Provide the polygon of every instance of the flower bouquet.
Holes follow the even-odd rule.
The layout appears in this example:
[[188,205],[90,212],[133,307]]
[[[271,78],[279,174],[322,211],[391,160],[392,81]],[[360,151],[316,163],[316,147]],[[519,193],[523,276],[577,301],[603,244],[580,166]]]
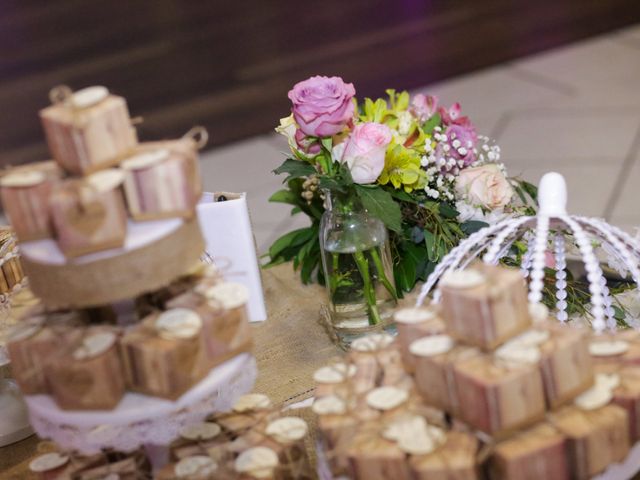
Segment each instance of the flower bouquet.
[[449,107],[439,106],[437,97],[387,90],[388,98],[356,100],[354,86],[337,77],[331,78],[316,76],[295,85],[289,93],[293,114],[281,120],[276,130],[288,139],[291,154],[274,173],[286,175],[285,188],[273,194],[269,201],[292,204],[292,214],[306,214],[311,222],[310,226],[287,233],[274,242],[269,251],[269,266],[292,260],[304,283],[316,280],[327,285],[333,317],[352,310],[345,307],[348,303],[364,305],[359,311],[370,325],[383,321],[382,307],[413,288],[417,281],[424,280],[448,251],[473,232],[507,215],[529,212],[535,202],[536,188],[529,183],[508,177],[504,165],[500,163],[500,148],[488,138],[479,134],[471,120],[462,114],[459,103]]

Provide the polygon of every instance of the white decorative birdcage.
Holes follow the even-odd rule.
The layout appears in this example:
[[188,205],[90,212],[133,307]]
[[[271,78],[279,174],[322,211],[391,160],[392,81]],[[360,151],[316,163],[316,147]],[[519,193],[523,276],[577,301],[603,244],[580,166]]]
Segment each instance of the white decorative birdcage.
[[[596,250],[601,251],[623,276],[631,279],[637,287],[640,277],[640,243],[629,234],[601,219],[570,215],[566,212],[567,190],[564,177],[557,173],[547,173],[541,179],[538,190],[539,212],[534,216],[509,217],[472,234],[449,253],[436,267],[423,286],[417,301],[419,306],[431,292],[435,301],[439,301],[438,280],[448,272],[466,268],[472,261],[479,259],[488,264],[496,264],[508,253],[514,241],[525,239],[528,245],[521,267],[524,276],[529,278],[529,300],[532,304],[541,302],[544,288],[545,267],[555,270],[555,315],[560,322],[568,321],[567,304],[567,252],[572,248],[584,264],[590,297],[591,326],[599,333],[607,329],[615,330],[617,323],[611,295]],[[549,254],[553,254],[553,262],[546,261]]]

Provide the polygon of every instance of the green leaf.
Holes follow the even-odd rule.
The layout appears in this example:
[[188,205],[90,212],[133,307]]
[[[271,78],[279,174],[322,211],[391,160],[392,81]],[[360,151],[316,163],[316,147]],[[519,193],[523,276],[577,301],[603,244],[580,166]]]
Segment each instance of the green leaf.
[[537,186],[525,181],[521,181],[522,188],[524,189],[526,193],[530,196],[533,201],[537,204],[538,193],[538,189]]
[[396,232],[402,232],[402,216],[399,204],[394,201],[392,196],[386,191],[379,187],[366,187],[356,184],[355,187],[365,209],[372,215],[382,220],[389,229]]
[[309,239],[302,247],[294,257],[294,269],[297,269],[299,264],[304,263],[306,257],[313,249],[318,247],[318,237],[317,235],[318,227],[310,227],[317,233]]
[[299,197],[290,190],[283,189],[278,191],[271,195],[271,196],[268,200],[269,202],[290,204],[293,205],[297,205],[299,202]]
[[278,257],[278,258],[270,260],[270,261],[262,265],[261,264],[261,268],[266,269],[271,268],[284,263],[288,261],[282,257]]
[[426,251],[429,262],[434,262],[437,254],[436,238],[433,233],[426,229],[424,229],[424,234]]
[[294,178],[307,177],[316,173],[315,168],[311,165],[295,159],[288,158],[284,161],[282,165],[274,170],[273,169],[273,173],[278,174],[285,173],[290,174],[284,179],[283,183],[288,181]]
[[417,202],[412,196],[403,190],[399,190],[392,189],[386,191],[391,194],[390,195],[398,200],[410,203],[416,204]]
[[400,253],[400,259],[394,270],[394,276],[396,280],[396,284],[399,290],[407,292],[413,288],[419,276],[423,276],[426,270],[427,264],[427,252],[423,245],[417,245],[405,242],[404,247]]
[[439,113],[437,113],[432,116],[423,124],[422,129],[425,134],[431,134],[436,126],[437,126],[441,124],[441,117]]
[[320,256],[319,252],[315,252],[305,258],[304,262],[302,262],[301,275],[302,282],[305,284],[311,283],[312,279],[311,277],[314,271],[320,268]]
[[460,225],[459,223],[450,221],[445,223],[446,226],[449,231],[452,232],[452,235],[455,235],[457,239],[464,238],[465,234],[462,229],[461,231]]
[[426,201],[422,204],[423,208],[424,208],[430,211],[435,214],[439,214],[439,209],[440,203],[435,201]]
[[617,305],[612,305],[612,306],[614,310],[614,318],[620,322],[624,322],[625,316],[625,311]]
[[447,252],[447,248],[445,242],[443,238],[440,238],[440,240],[437,245],[436,259],[435,259],[434,263],[438,262],[445,256]]
[[431,262],[427,261],[428,262],[424,262],[424,268],[419,269],[417,273],[417,280],[426,281],[428,277],[434,270],[437,264],[435,262]]
[[321,138],[321,143],[324,148],[330,153],[331,153],[333,145],[333,141],[331,137],[327,137],[325,138]]
[[405,256],[413,261],[417,265],[427,260],[427,253],[425,248],[421,245],[411,244],[407,244],[406,249]]
[[521,202],[525,205],[527,204],[527,201],[524,190],[522,188],[519,183],[515,183],[517,184],[513,186]]
[[350,186],[354,184],[350,169],[345,163],[337,163],[337,176],[342,183],[346,186]]
[[459,212],[449,204],[445,202],[443,202],[439,204],[439,210],[442,217],[452,219],[457,218]]
[[439,224],[442,230],[442,233],[443,237],[442,241],[445,242],[453,243],[455,240],[454,236],[449,227],[448,222],[444,221]]
[[287,248],[299,246],[303,244],[313,237],[318,231],[312,227],[305,227],[307,228],[298,229],[290,232],[280,237],[273,243],[269,249],[269,256],[274,259]]
[[346,193],[347,189],[345,185],[338,179],[323,176],[320,177],[319,186],[321,189],[326,190],[337,191],[341,193]]
[[468,236],[490,225],[486,223],[481,221],[472,220],[461,223],[460,227],[464,233]]
[[399,290],[406,292],[410,291],[416,283],[416,271],[415,264],[405,257],[401,258],[399,263],[394,270],[394,274],[396,285]]
[[[511,178],[510,181],[520,199],[524,205],[531,205],[532,201],[534,206],[538,204],[537,195],[538,197],[538,190],[536,186],[524,180],[517,178]],[[527,195],[531,201],[531,202],[526,199]]]

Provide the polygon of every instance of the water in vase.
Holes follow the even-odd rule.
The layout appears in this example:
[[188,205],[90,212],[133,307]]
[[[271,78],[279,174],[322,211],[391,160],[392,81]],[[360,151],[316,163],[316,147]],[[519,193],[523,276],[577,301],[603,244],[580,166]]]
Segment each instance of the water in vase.
[[[339,335],[348,335],[350,329],[357,330],[380,324],[386,323],[392,315],[392,309],[395,305],[395,288],[393,284],[393,270],[386,242],[361,250],[355,250],[354,248],[340,249],[339,241],[335,243],[327,242],[323,252],[323,257],[325,264],[326,282],[333,325]],[[354,338],[362,334],[358,332],[353,333]]]

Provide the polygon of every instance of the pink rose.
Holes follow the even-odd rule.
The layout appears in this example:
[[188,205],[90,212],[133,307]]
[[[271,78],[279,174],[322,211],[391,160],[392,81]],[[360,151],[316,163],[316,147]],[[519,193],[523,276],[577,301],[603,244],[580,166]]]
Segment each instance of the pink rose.
[[318,140],[313,138],[307,137],[302,130],[298,129],[295,131],[294,138],[295,142],[299,149],[304,153],[312,155],[317,155],[321,150],[321,146]]
[[436,113],[438,104],[438,96],[426,96],[423,94],[418,94],[413,97],[410,108],[410,112],[419,120],[423,122],[427,120]]
[[289,91],[288,96],[293,103],[292,110],[295,119],[300,129],[308,136],[321,137],[327,137],[341,132],[352,119],[354,112],[354,104],[352,100],[356,92],[352,83],[345,84],[341,77],[332,77],[316,76],[298,83]]
[[510,202],[513,194],[513,190],[504,174],[496,164],[487,164],[481,166],[465,169],[461,171],[456,180],[455,186],[456,194],[460,199],[465,200],[469,203],[474,206],[492,210],[504,207]]
[[366,184],[375,182],[384,168],[386,149],[392,139],[392,134],[390,129],[385,125],[368,121],[367,123],[359,124],[355,127],[346,143],[342,157],[342,162],[347,163],[354,181],[359,184]]

